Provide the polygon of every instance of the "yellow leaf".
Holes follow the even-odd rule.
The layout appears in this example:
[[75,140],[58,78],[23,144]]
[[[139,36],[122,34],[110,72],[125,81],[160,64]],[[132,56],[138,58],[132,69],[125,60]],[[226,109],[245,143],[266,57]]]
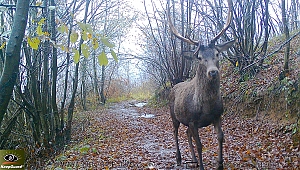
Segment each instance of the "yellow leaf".
[[29,46],[33,49],[37,50],[40,43],[40,41],[37,37],[31,38],[29,37],[27,38]]
[[93,48],[96,50],[99,46],[99,44],[96,38],[95,37],[92,41]]
[[86,24],[86,28],[88,33],[92,34],[93,32],[93,30],[90,24]]
[[81,22],[77,22],[78,26],[84,31],[86,31],[85,24]]
[[65,25],[63,24],[61,25],[57,28],[58,32],[63,33],[65,32]]
[[88,49],[88,46],[85,44],[81,44],[81,49]]
[[113,48],[114,46],[115,45],[109,42],[107,37],[101,37],[101,40],[104,45],[110,48]]
[[1,46],[0,45],[0,49],[3,49],[5,47],[6,43],[7,42],[3,42]]
[[60,46],[59,44],[59,46],[61,50],[66,52],[69,53],[70,52],[68,47],[65,46],[61,44]]
[[248,149],[246,152],[247,155],[250,155],[251,153],[250,149],[249,151]]
[[92,34],[88,33],[87,37],[88,35],[88,39],[92,39]]
[[42,18],[38,23],[38,25],[43,25],[46,19],[47,18]]
[[86,24],[81,22],[77,22],[78,25],[82,30],[91,34],[93,33],[93,30],[90,24]]
[[86,41],[88,39],[87,35],[85,31],[82,31],[81,35],[83,40]]
[[37,30],[36,30],[38,35],[40,36],[44,34],[43,33],[41,25],[38,25]]
[[98,56],[98,62],[100,66],[104,66],[108,65],[108,60],[106,55],[104,51]]
[[49,38],[50,34],[49,32],[48,32],[43,32],[45,36],[48,36]]
[[71,43],[75,43],[77,41],[78,37],[78,33],[74,31],[73,31],[70,36],[70,39]]
[[42,4],[42,2],[36,2],[36,6],[41,6]]
[[88,58],[90,55],[89,49],[87,45],[85,44],[81,44],[81,49],[82,53],[84,56],[84,57]]
[[82,53],[85,58],[88,58],[90,55],[90,53],[88,49],[84,49],[83,51],[82,49]]
[[68,34],[69,30],[66,24],[65,26],[64,24],[65,32],[66,33]]
[[116,62],[118,62],[118,58],[115,52],[111,49],[111,54]]
[[72,49],[72,52],[75,53],[74,56],[74,62],[76,65],[79,61],[80,57],[79,51],[75,49]]
[[236,62],[236,67],[240,66],[239,65],[239,62],[237,60]]
[[67,33],[68,35],[68,29],[67,25],[63,24],[61,25],[57,28],[60,33]]

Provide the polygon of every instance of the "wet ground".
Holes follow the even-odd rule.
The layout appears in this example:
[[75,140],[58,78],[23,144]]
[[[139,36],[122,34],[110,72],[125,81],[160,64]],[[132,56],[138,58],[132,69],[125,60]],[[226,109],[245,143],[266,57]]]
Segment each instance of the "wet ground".
[[[136,168],[141,169],[154,167],[157,168],[173,168],[175,161],[175,151],[172,141],[173,137],[170,119],[165,110],[157,109],[148,109],[144,106],[148,103],[142,102],[131,101],[110,106],[107,112],[111,113],[114,118],[117,119],[117,122],[122,121],[123,128],[121,126],[118,133],[131,133],[127,135],[131,137],[120,135],[120,140],[125,142],[128,146],[129,152],[126,150],[124,155],[121,159],[127,160],[129,164],[122,167],[125,168]],[[114,123],[110,125],[113,127],[116,125]]]
[[[191,158],[186,135],[186,128],[182,124],[179,129],[179,143],[182,156],[182,166],[176,166],[175,149],[172,130],[173,129],[168,109],[166,108],[159,109],[149,108],[145,106],[145,102],[131,101],[113,104],[106,109],[96,111],[79,113],[86,119],[80,118],[74,128],[73,146],[67,149],[51,163],[50,170],[59,167],[63,169],[172,169],[192,169],[188,167]],[[237,116],[224,115],[223,118],[223,130],[225,135],[224,152],[224,169],[300,169],[300,155],[299,146],[295,146],[291,138],[292,132],[283,130],[275,123],[265,123],[249,118],[240,118]],[[217,162],[217,140],[212,125],[198,130],[203,146],[203,160],[205,169],[215,169]]]

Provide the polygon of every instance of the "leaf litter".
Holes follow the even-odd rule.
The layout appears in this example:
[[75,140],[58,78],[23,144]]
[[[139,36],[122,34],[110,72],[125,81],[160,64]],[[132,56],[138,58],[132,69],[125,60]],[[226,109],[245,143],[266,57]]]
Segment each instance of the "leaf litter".
[[[179,143],[182,156],[182,166],[176,166],[175,147],[175,143],[173,139],[173,129],[171,120],[169,114],[168,108],[160,108],[136,107],[128,102],[114,104],[107,109],[78,113],[73,126],[73,140],[59,156],[47,162],[47,169],[187,169],[187,165],[191,160],[191,156],[186,135],[186,128],[182,124],[179,129]],[[283,131],[277,123],[264,123],[251,118],[243,118],[236,116],[228,115],[224,115],[222,125],[225,136],[224,148],[223,152],[224,160],[224,169],[232,170],[239,169],[288,169],[295,170],[300,168],[300,153],[299,146],[294,146],[293,142],[291,138],[292,132]],[[215,169],[217,162],[217,139],[212,125],[198,130],[203,146],[203,161],[206,169]],[[152,114],[152,116],[147,117],[142,115]]]

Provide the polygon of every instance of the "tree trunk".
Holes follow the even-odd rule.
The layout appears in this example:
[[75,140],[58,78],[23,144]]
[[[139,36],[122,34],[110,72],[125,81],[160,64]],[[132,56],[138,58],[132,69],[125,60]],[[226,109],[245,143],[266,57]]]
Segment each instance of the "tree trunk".
[[86,79],[87,64],[87,60],[84,56],[84,58],[82,62],[81,69],[82,67],[81,72],[81,103],[83,110],[87,111],[85,110],[87,110],[86,103],[86,83],[85,85]]
[[[69,68],[70,62],[70,53],[67,53],[66,67],[64,83],[64,89],[63,98],[61,104],[60,112],[61,118],[60,116],[61,129],[64,129],[64,112],[67,95],[68,87]],[[70,49],[70,38],[73,28],[73,17],[70,17],[70,26],[68,36],[67,44],[67,48]],[[76,4],[76,0],[73,5],[73,11],[75,10]]]
[[299,1],[293,0],[291,0],[291,8],[292,12],[291,10],[292,20],[292,26],[291,30],[297,30],[298,28],[298,24],[299,26],[298,21],[299,23],[298,17],[299,19],[298,13],[299,15],[298,11],[299,7],[297,6],[300,6]]
[[99,104],[101,102],[101,98],[98,96],[100,96],[99,91],[98,84],[97,71],[97,67],[96,56],[94,52],[93,57],[93,72],[94,80],[93,78],[94,82],[94,92],[96,99],[97,102],[95,102]]
[[[50,84],[49,75],[49,65],[50,47],[50,43],[49,41],[45,41],[43,45],[42,52],[38,51],[39,55],[41,55],[42,63],[41,87],[41,90],[39,95],[41,96],[41,100],[39,103],[39,108],[41,108],[40,116],[42,129],[44,134],[43,137],[43,142],[47,149],[51,138],[52,134],[49,134],[52,132],[50,127],[52,122],[50,121],[52,120],[50,116],[50,110],[49,105],[50,107],[49,100],[50,95],[49,92],[49,82]],[[45,22],[44,27],[44,31],[48,31],[48,24],[49,23]],[[46,7],[48,6],[48,1],[44,1],[43,5]],[[47,12],[47,8],[43,8],[43,12],[46,16]]]
[[[281,1],[282,5],[281,3],[282,15],[282,19],[283,31],[285,35],[285,39],[288,40],[290,38],[288,24],[289,24],[287,18],[286,11],[285,0],[283,0]],[[289,72],[289,62],[290,46],[290,42],[288,42],[285,49],[284,58],[284,75],[282,76],[286,76]]]
[[[269,4],[269,0],[264,0],[265,4],[264,2],[265,11],[263,13],[264,19],[263,23],[264,27],[264,32],[265,36],[264,41],[262,47],[262,55],[260,56],[264,57],[266,54],[268,46],[269,34],[269,10],[268,8]],[[264,59],[261,59],[259,65],[262,66],[264,61]],[[262,4],[261,6],[263,6]]]
[[[71,139],[71,130],[72,126],[73,114],[75,104],[75,100],[78,84],[79,65],[79,63],[78,62],[76,65],[75,72],[75,76],[73,82],[73,90],[71,100],[68,109],[67,125],[66,128],[66,140],[68,143]],[[86,3],[85,9],[84,20],[83,22],[86,23],[88,10],[89,4],[90,4],[90,0],[87,0]],[[82,37],[79,43],[79,52],[81,55],[81,45],[83,42],[83,40]]]
[[[0,50],[0,76],[2,74],[4,63],[5,61],[4,56],[4,52],[1,48]],[[0,23],[1,23],[0,28],[2,28],[0,31],[3,32],[4,32],[4,18],[3,11],[0,15],[1,20]],[[3,42],[1,40],[1,46]]]
[[[61,140],[61,129],[59,116],[58,109],[56,101],[57,95],[56,91],[57,89],[57,70],[58,72],[57,63],[57,49],[54,45],[52,48],[52,84],[51,93],[52,91],[51,101],[52,109],[54,117],[54,123],[55,135],[56,139],[55,141],[59,143]],[[51,10],[50,13],[51,34],[51,40],[54,42],[56,42],[56,35],[57,35],[55,19],[55,10]],[[53,0],[51,0],[50,5],[51,6],[56,6],[55,1]]]
[[105,66],[102,66],[102,72],[101,79],[100,90],[101,104],[105,104],[106,100],[104,93],[105,78]]
[[16,6],[16,11],[12,30],[8,44],[7,42],[6,57],[4,67],[0,80],[0,126],[1,126],[4,115],[6,112],[8,104],[10,100],[15,82],[19,72],[19,68],[20,54],[21,46],[23,39],[27,22],[28,17],[29,3],[31,1],[25,0],[18,0]]
[[75,72],[75,76],[73,80],[73,90],[71,99],[68,109],[67,123],[66,128],[66,142],[69,142],[71,139],[71,130],[72,126],[73,114],[75,103],[75,98],[77,90],[78,82],[79,63],[76,64]]

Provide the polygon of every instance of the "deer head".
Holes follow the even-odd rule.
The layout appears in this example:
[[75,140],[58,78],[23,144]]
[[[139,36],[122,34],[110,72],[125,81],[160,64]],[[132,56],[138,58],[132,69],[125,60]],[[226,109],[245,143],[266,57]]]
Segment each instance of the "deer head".
[[214,79],[218,77],[219,73],[219,63],[218,65],[219,57],[219,53],[220,53],[227,50],[234,44],[235,40],[216,45],[216,41],[222,36],[229,27],[232,19],[232,1],[228,0],[228,4],[229,8],[227,17],[227,21],[225,25],[221,31],[213,38],[207,46],[201,45],[200,41],[196,41],[189,38],[190,37],[187,38],[181,35],[174,26],[172,22],[171,21],[170,13],[169,0],[168,3],[168,8],[167,12],[168,20],[171,31],[176,37],[185,42],[189,44],[197,46],[196,50],[193,53],[193,58],[199,59],[200,63],[200,64],[204,65],[207,69],[206,74],[208,78]]

